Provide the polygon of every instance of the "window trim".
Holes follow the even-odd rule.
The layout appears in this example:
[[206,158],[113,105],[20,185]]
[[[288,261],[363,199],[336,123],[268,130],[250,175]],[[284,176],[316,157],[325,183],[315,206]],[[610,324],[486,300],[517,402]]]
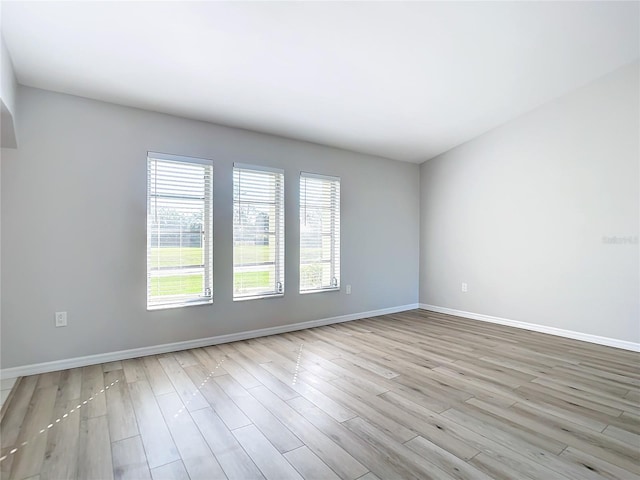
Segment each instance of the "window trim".
[[[146,199],[147,207],[146,234],[147,238],[146,243],[146,311],[152,311],[193,306],[209,305],[213,304],[214,297],[213,234],[213,204],[214,200],[213,183],[213,160],[189,156],[169,154],[159,152],[147,151],[147,188]],[[166,303],[150,304],[150,281],[152,277],[149,263],[150,243],[151,232],[149,219],[151,202],[152,198],[159,198],[163,195],[151,195],[150,161],[170,162],[181,164],[201,165],[209,168],[208,183],[206,175],[204,180],[203,215],[203,236],[208,233],[209,242],[203,249],[203,281],[205,285],[210,285],[210,295],[189,298],[184,295],[174,295],[175,301]],[[184,196],[185,199],[193,197]],[[210,201],[207,202],[207,195]]]

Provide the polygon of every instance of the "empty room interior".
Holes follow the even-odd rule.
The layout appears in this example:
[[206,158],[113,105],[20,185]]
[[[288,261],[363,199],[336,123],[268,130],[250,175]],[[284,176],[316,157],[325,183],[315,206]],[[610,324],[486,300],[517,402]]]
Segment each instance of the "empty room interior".
[[540,2],[133,2],[1,2],[0,303],[0,478],[22,480],[104,479],[547,480],[640,479],[640,1]]

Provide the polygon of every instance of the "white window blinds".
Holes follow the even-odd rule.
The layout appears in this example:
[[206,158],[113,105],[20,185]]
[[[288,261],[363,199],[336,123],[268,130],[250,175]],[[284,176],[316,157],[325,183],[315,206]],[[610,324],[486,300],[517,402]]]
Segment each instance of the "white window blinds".
[[148,158],[147,225],[147,309],[182,306],[197,303],[212,303],[213,246],[212,241],[212,202],[213,194],[211,161],[149,152]]
[[302,172],[300,178],[300,293],[308,293],[329,290],[337,290],[340,286],[340,178],[312,174]]
[[234,164],[233,201],[233,299],[237,300],[282,295],[284,291],[284,174],[282,170],[239,164]]

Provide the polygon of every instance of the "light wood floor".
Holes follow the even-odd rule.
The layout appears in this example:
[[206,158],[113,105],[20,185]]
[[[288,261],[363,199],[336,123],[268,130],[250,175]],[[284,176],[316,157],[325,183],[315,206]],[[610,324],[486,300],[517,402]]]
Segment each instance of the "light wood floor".
[[211,479],[296,478],[319,479],[559,479],[640,478],[640,354],[531,332],[422,311],[403,313],[229,344],[26,377],[18,384],[2,422],[2,478],[21,479]]

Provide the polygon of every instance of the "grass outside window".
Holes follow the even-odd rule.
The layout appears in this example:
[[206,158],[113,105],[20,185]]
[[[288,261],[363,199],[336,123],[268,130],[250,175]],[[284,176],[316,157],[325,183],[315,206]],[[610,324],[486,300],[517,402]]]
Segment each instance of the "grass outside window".
[[[191,295],[203,292],[203,273],[190,273],[161,276],[155,276],[151,278],[151,292],[155,295],[162,296]],[[160,270],[182,267],[191,267],[196,268],[202,265],[203,253],[201,247],[157,247],[152,249],[152,258],[154,267]],[[265,270],[257,271],[236,273],[234,280],[234,289],[247,288],[261,288],[270,284],[270,272]],[[269,261],[272,254],[269,246],[255,245],[243,245],[235,248],[235,257],[243,256],[256,259],[256,263]]]

